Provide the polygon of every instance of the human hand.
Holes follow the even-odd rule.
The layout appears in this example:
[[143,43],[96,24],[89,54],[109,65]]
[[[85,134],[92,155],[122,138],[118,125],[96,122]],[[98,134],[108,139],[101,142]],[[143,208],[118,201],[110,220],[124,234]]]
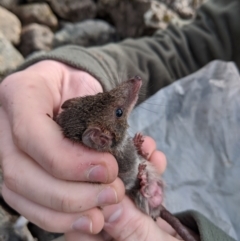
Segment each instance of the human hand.
[[[172,241],[181,239],[176,233],[174,229],[167,223],[159,217],[155,223],[152,218],[146,215],[139,210],[127,196],[120,203],[113,205],[105,206],[103,209],[104,218],[105,218],[104,232],[98,235],[90,235],[77,232],[70,232],[65,234],[66,241],[74,241],[78,240],[85,241],[106,241],[111,240],[122,241],[120,240],[128,241],[132,241],[136,240],[140,241],[145,240],[167,240]],[[166,167],[166,159],[163,153],[156,150],[156,144],[153,139],[149,137],[145,137],[145,140],[142,146],[144,152],[149,153],[149,161],[152,162],[159,172],[159,175],[163,173]]]
[[[61,105],[66,99],[101,92],[102,88],[98,81],[85,72],[70,67],[61,63],[47,60],[37,63],[22,71],[9,76],[0,85],[0,123],[0,157],[4,179],[2,194],[7,203],[29,220],[47,231],[56,232],[68,232],[74,230],[78,230],[88,233],[98,233],[104,226],[104,217],[102,213],[97,207],[116,203],[122,200],[125,190],[121,181],[116,179],[118,171],[117,163],[113,156],[107,153],[100,153],[80,145],[75,145],[70,141],[63,138],[59,127],[51,118],[59,112]],[[96,185],[88,182],[105,183]]]

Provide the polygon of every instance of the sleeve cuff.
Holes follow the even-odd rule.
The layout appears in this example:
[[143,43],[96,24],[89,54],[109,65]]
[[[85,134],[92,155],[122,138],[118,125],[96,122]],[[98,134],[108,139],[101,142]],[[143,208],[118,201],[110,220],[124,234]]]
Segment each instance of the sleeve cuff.
[[88,49],[73,45],[69,45],[67,46],[61,47],[53,50],[47,53],[36,56],[31,57],[24,62],[17,70],[22,70],[40,61],[47,60],[54,60],[68,65],[75,68],[85,71],[90,74],[98,80],[101,84],[104,90],[111,90],[114,86],[114,82],[110,80],[113,78],[111,71],[107,71],[107,66],[104,62],[100,54],[96,51],[88,51]]

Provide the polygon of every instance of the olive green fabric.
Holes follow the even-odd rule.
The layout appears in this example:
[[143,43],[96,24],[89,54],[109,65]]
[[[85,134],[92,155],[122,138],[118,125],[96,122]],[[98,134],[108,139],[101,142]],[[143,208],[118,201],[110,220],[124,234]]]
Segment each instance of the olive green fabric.
[[[239,69],[240,65],[240,0],[212,0],[203,5],[199,10],[197,16],[192,23],[181,28],[172,25],[163,31],[159,31],[152,37],[146,37],[136,40],[128,39],[118,44],[111,44],[101,47],[88,48],[88,49],[77,46],[67,46],[56,49],[42,56],[33,58],[25,62],[21,69],[23,69],[36,62],[47,59],[57,60],[90,73],[100,81],[106,91],[114,87],[121,81],[130,76],[138,75],[142,77],[143,81],[143,89],[147,95],[141,97],[140,101],[155,93],[161,88],[170,84],[178,79],[190,74],[194,72],[202,67],[212,60],[217,59],[228,61],[234,61]],[[201,239],[205,241],[209,240],[228,241],[233,240],[225,234],[219,229],[200,214],[195,212],[189,212],[181,215],[181,220],[188,226],[192,228],[191,223],[196,225],[197,229],[200,233]]]
[[226,234],[205,217],[197,211],[191,211],[193,210],[185,212],[184,212],[177,214],[176,215],[181,222],[191,230],[195,232],[197,234],[199,234],[200,238],[201,241],[235,241],[231,237]]
[[54,59],[68,64],[74,67],[87,71],[97,78],[102,84],[105,90],[113,88],[119,81],[131,76],[137,75],[141,76],[144,82],[143,88],[146,93],[145,97],[142,97],[141,101],[156,92],[162,87],[166,86],[178,79],[194,72],[205,65],[210,61],[216,59],[221,59],[227,61],[235,61],[238,67],[240,66],[240,0],[212,0],[203,5],[200,9],[196,18],[192,23],[181,28],[171,25],[166,31],[159,31],[152,37],[147,37],[136,40],[130,39],[124,41],[119,44],[109,44],[103,47],[88,48],[88,49],[77,46],[68,46],[56,49],[43,56],[34,58],[26,62],[21,68],[25,67],[43,59]]

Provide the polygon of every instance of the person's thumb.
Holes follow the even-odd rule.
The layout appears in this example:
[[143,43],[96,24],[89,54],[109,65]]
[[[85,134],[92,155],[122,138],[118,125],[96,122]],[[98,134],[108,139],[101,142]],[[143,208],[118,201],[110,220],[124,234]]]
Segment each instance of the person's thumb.
[[103,213],[105,217],[105,224],[104,229],[114,240],[119,241],[136,241],[134,240],[141,241],[158,241],[165,240],[163,241],[171,240],[175,240],[174,238],[160,229],[157,225],[152,218],[146,215],[136,208],[132,201],[127,197],[125,197],[122,202],[114,205],[103,207]]

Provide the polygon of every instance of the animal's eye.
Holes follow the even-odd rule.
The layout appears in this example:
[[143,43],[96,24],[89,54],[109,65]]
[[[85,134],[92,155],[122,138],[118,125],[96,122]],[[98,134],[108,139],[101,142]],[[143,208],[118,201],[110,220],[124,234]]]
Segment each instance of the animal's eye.
[[116,115],[117,117],[121,117],[123,114],[123,110],[121,108],[117,108],[119,109],[116,109]]

